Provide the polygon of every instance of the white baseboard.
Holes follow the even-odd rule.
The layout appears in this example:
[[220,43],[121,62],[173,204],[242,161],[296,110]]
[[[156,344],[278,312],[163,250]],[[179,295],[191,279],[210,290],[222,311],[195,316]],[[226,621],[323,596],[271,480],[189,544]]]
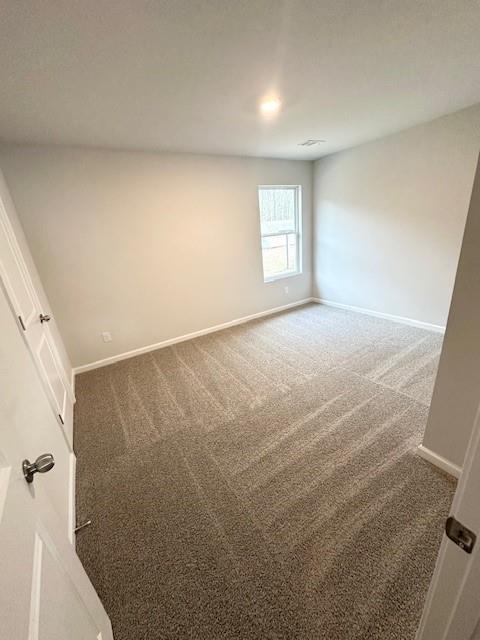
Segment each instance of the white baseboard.
[[[412,319],[335,302],[319,298],[306,298],[298,301],[239,318],[234,320],[197,331],[125,352],[90,363],[73,368],[72,373],[73,381],[75,375],[91,370],[112,364],[116,362],[198,337],[250,321],[262,317],[270,315],[298,306],[312,302],[373,316],[441,333],[445,332],[445,327]],[[72,385],[74,389],[74,380]]]
[[76,457],[74,453],[70,453],[69,468],[69,475],[68,500],[69,502],[68,507],[69,511],[68,515],[69,519],[68,524],[68,536],[71,544],[75,547],[76,508],[76,503],[75,499],[76,495]]
[[327,300],[320,298],[312,298],[312,301],[329,306],[352,311],[385,319],[413,326],[437,332],[443,334],[445,331],[445,327],[440,325],[433,324],[405,317],[395,315],[372,310]]
[[458,479],[460,477],[462,470],[460,467],[450,461],[435,453],[423,445],[418,445],[417,452],[419,456],[451,475]]
[[255,319],[274,314],[288,309],[306,304],[313,301],[312,297],[301,300],[246,316],[224,323],[156,343],[93,362],[88,364],[75,367],[73,370],[74,375],[112,364],[116,362],[185,341],[237,325],[242,324]]

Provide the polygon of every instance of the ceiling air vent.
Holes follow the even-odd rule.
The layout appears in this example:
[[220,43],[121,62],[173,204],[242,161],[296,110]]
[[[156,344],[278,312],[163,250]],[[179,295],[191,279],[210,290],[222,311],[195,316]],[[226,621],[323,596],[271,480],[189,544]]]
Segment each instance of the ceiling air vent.
[[297,146],[305,146],[307,147],[317,145],[325,142],[325,140],[319,139],[309,139],[305,141],[297,144],[299,145]]

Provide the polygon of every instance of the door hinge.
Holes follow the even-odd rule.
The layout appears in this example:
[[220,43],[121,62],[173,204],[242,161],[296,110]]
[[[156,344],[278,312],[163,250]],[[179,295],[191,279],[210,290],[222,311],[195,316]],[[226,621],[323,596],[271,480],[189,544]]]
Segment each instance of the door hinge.
[[19,314],[18,319],[20,324],[22,329],[24,330],[22,331],[26,331],[26,329],[25,325],[21,316]]
[[447,536],[456,544],[467,553],[471,553],[474,547],[476,540],[476,534],[471,531],[452,516],[447,519],[445,528]]

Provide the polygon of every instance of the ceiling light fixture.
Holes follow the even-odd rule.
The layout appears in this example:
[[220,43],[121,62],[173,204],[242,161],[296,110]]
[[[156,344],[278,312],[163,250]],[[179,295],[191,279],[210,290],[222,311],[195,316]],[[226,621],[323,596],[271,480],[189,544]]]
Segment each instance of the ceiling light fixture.
[[260,106],[260,111],[265,115],[273,115],[279,112],[281,105],[281,100],[275,97],[271,97],[261,101]]

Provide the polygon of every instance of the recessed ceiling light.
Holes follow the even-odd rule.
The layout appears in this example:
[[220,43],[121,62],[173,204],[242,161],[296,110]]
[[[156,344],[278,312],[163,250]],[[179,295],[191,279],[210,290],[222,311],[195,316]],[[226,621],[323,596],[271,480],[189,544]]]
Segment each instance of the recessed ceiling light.
[[263,114],[268,115],[273,115],[279,112],[281,106],[281,102],[279,98],[274,97],[270,97],[261,101],[260,106],[260,110]]

